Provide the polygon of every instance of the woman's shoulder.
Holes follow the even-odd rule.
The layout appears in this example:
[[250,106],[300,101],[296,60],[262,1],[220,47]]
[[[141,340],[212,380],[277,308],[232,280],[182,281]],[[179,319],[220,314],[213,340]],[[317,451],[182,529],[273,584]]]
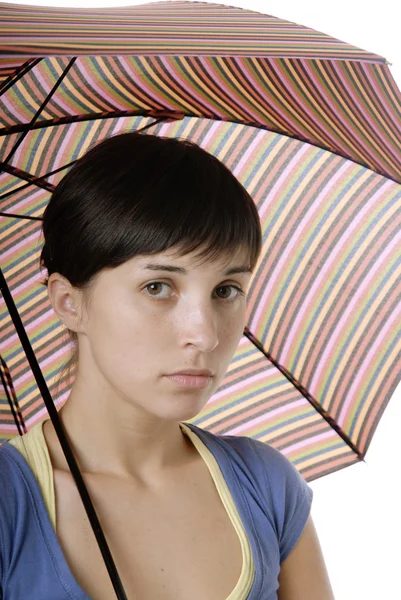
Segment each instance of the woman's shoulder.
[[4,517],[5,513],[9,514],[12,511],[16,512],[20,506],[21,497],[29,492],[27,485],[31,475],[29,466],[19,451],[8,441],[0,443],[0,490],[6,490],[8,493],[0,493],[0,518],[4,521]]
[[235,459],[246,463],[248,467],[258,478],[277,481],[277,480],[286,481],[288,485],[300,485],[305,489],[306,481],[302,476],[296,467],[286,455],[268,443],[248,436],[242,435],[216,434],[210,431],[194,425],[186,423],[189,426],[199,435],[204,442],[215,448],[218,447],[224,450],[226,457],[232,460]]
[[252,505],[252,499],[257,497],[264,508],[265,515],[272,519],[280,544],[281,558],[285,557],[300,535],[310,513],[313,496],[313,491],[311,487],[288,457],[268,443],[246,436],[218,434],[196,427],[196,432],[215,455],[228,476],[232,471],[248,498],[248,504]]
[[[24,469],[24,460],[19,451],[7,440],[0,443],[0,486],[7,482],[7,489],[9,485],[20,479]],[[5,495],[0,494],[0,499]]]
[[24,510],[27,517],[30,506],[37,505],[40,501],[40,493],[34,473],[31,468],[24,455],[15,445],[9,441],[5,441],[0,444],[0,490],[6,490],[7,493],[0,493],[0,518],[1,524],[4,529],[5,523],[15,523],[24,517]]
[[24,533],[23,520],[28,515],[30,502],[29,491],[26,484],[26,477],[29,476],[29,468],[23,458],[15,448],[8,442],[2,442],[0,446],[0,548],[0,575],[2,579],[4,571],[10,562],[15,538]]

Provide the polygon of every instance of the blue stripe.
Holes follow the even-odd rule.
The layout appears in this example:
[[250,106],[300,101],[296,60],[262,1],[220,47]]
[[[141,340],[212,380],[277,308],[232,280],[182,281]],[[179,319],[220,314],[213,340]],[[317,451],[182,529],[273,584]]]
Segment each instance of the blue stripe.
[[[54,331],[55,329],[60,327],[60,321],[56,320],[53,324],[48,326],[45,330],[41,330],[38,335],[32,337],[28,336],[30,341],[31,345],[33,345],[49,333]],[[21,358],[22,347],[20,343],[18,343],[15,351],[8,353],[4,355],[4,359],[7,363],[7,361],[13,361],[14,358],[19,357]],[[54,319],[57,319],[56,315]]]
[[[269,165],[270,159],[270,154],[279,143],[283,136],[276,134],[271,134],[267,139],[268,143],[264,150],[259,159],[255,164],[247,179],[242,183],[246,189],[248,189],[253,179],[263,165]],[[263,197],[260,201],[261,205],[264,202],[265,198]],[[262,172],[261,178],[263,178],[263,174]],[[257,134],[260,132],[257,130]]]
[[340,441],[331,445],[323,450],[317,450],[313,452],[308,453],[304,456],[300,458],[294,459],[290,459],[295,466],[302,463],[306,460],[313,458],[320,457],[324,457],[326,452],[330,452],[337,449],[342,448],[346,445],[344,441],[340,439]]
[[[327,390],[335,376],[346,349],[353,338],[360,324],[381,292],[386,283],[399,268],[401,264],[401,255],[398,260],[394,264],[391,269],[387,272],[382,280],[378,279],[376,283],[377,288],[373,288],[374,293],[366,304],[358,319],[339,350],[337,358],[331,370],[328,374],[327,381],[321,393],[321,397],[324,402],[327,392]],[[366,329],[369,328],[369,322],[364,330],[360,333],[360,337],[364,337],[366,333]],[[347,365],[344,369],[347,370]]]
[[[353,184],[354,180],[351,180],[341,194],[335,198],[332,205],[328,207],[328,210],[316,227],[311,233],[308,244],[302,250],[282,286],[284,290],[288,287],[295,273],[304,262],[305,256],[310,246],[313,242],[317,233],[322,227],[348,190]],[[307,172],[300,168],[300,175],[288,192],[275,214],[263,238],[267,238],[271,229],[277,221],[281,213],[289,202],[292,202],[292,198],[300,182],[300,180],[304,178],[306,173],[317,163],[324,151],[317,152],[313,161],[308,166]],[[265,326],[266,332],[270,330],[275,315],[282,301],[281,295],[279,295],[275,303],[271,308],[270,316]],[[267,333],[262,337],[264,343],[266,340]],[[322,164],[322,169],[325,167]]]
[[[23,392],[18,392],[18,398],[19,404],[23,412],[25,412],[28,410],[27,407],[24,407],[23,404],[24,399],[28,397],[31,393],[37,395],[39,392],[37,384],[35,379],[33,378],[30,386]],[[51,382],[53,378],[59,375],[59,369],[52,370],[50,373],[45,373],[42,368],[42,372],[48,387],[50,387]],[[42,406],[45,407],[44,401]]]
[[[341,276],[367,237],[381,219],[386,217],[386,212],[396,203],[396,198],[389,201],[369,224],[364,232],[360,232],[360,237],[354,241],[353,247],[339,269],[337,271],[323,297],[320,302],[314,315],[310,315],[311,321],[304,335],[299,341],[299,347],[292,364],[288,367],[291,372],[295,372],[301,354],[305,346],[307,345],[315,323],[323,308],[327,308],[327,301]],[[345,189],[343,194],[336,200],[335,204],[330,207],[328,214],[322,221],[325,222],[339,201],[358,177],[350,181],[349,186]],[[315,239],[316,233],[323,226],[321,221],[311,235],[311,242]],[[285,286],[289,284],[290,278],[289,276],[285,282]],[[296,269],[295,266],[291,273],[292,277]],[[296,267],[299,266],[300,261],[298,259]],[[339,289],[337,296],[343,292]],[[363,174],[359,172],[359,177]],[[305,254],[303,251],[302,256]]]
[[[387,373],[382,372],[383,367],[389,357],[397,347],[401,350],[400,339],[401,341],[401,331],[400,329],[388,348],[371,377],[366,389],[367,390],[358,406],[357,410],[348,434],[351,438],[353,436],[355,429],[357,420],[366,402],[369,391],[375,381],[379,379],[386,380]],[[377,404],[381,394],[379,386],[377,393],[377,397],[372,400],[373,405]],[[396,356],[393,363],[389,365],[388,371],[391,371],[397,363],[396,364]],[[401,382],[401,372],[399,368],[397,370],[398,374],[398,382]]]
[[[256,392],[254,391],[245,395],[241,395],[240,400],[236,399],[223,406],[218,407],[210,412],[208,412],[195,421],[193,422],[198,426],[207,419],[208,419],[212,416],[215,417],[219,415],[224,415],[230,409],[236,407],[239,412],[241,411],[241,403],[253,398]],[[268,392],[272,390],[287,386],[288,382],[284,378],[282,381],[267,385],[256,388],[259,395],[262,392]],[[204,410],[207,411],[207,404]]]

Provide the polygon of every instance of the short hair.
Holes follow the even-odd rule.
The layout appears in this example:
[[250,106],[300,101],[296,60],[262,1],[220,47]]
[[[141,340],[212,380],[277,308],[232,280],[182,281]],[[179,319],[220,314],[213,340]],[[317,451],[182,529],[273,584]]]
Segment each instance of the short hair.
[[[55,272],[61,273],[75,288],[86,289],[101,270],[116,267],[135,256],[157,254],[175,247],[178,256],[199,251],[199,259],[212,260],[222,254],[227,255],[239,249],[248,250],[250,270],[254,269],[262,248],[261,225],[256,205],[244,187],[221,161],[194,143],[186,140],[135,132],[128,132],[109,137],[94,146],[76,162],[56,187],[44,212],[42,225],[44,240],[40,261],[50,275]],[[71,337],[76,343],[76,335]]]
[[41,255],[41,265],[47,268],[48,274],[59,272],[77,287],[85,286],[102,269],[119,265],[135,256],[160,253],[172,247],[180,248],[179,256],[204,248],[199,257],[212,259],[222,253],[228,253],[240,247],[248,248],[251,268],[255,266],[261,250],[261,230],[259,216],[254,202],[246,190],[223,163],[194,143],[184,140],[130,132],[107,138],[92,148],[78,160],[57,186],[44,212],[43,221],[44,244]]

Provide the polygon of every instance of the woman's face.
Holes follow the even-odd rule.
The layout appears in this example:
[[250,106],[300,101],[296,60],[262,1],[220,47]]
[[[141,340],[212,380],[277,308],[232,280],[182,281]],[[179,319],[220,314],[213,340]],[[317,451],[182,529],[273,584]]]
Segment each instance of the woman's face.
[[[178,259],[171,250],[157,255],[136,257],[116,268],[103,271],[95,279],[79,335],[79,374],[101,383],[104,389],[118,395],[146,412],[163,419],[180,420],[193,417],[200,412],[222,381],[241,337],[245,325],[246,295],[251,272],[225,274],[226,270],[236,267],[249,267],[247,253],[241,251],[213,262],[196,263],[196,255],[187,255]],[[164,376],[172,372],[191,368],[210,369],[214,375],[205,389],[182,387]],[[156,264],[185,269],[186,273],[154,269]]]

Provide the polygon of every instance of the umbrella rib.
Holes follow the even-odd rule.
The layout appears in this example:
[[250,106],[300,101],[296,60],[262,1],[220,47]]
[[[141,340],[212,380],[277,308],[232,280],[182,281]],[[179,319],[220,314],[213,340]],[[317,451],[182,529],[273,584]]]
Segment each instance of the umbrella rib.
[[20,80],[23,77],[43,59],[41,57],[36,59],[31,59],[22,64],[19,69],[18,69],[7,78],[0,87],[0,96],[1,96]]
[[[14,175],[21,179],[25,179],[28,183],[18,187],[0,196],[0,201],[32,185],[35,185],[40,188],[45,189],[48,191],[53,192],[56,187],[45,180],[47,178],[63,170],[68,168],[77,162],[78,159],[38,177],[34,177],[34,176],[13,166],[0,163],[4,171]],[[151,123],[135,131],[137,132],[144,131],[157,124],[168,119],[168,116],[162,116],[155,120]],[[20,215],[0,212],[1,217],[2,216],[17,218],[25,218],[37,220],[43,220],[39,217],[32,217],[24,215]]]
[[[43,178],[47,176],[47,175],[36,177],[30,173],[8,164],[4,163],[0,163],[0,166],[2,170],[18,178],[26,181],[30,184],[35,185],[40,188],[53,193],[55,186],[44,180]],[[22,188],[18,188],[18,190],[13,190],[12,192],[8,192],[0,197],[1,200],[5,196],[17,191]]]
[[36,112],[28,126],[16,142],[7,157],[3,162],[7,164],[15,153],[18,148],[30,130],[32,126],[36,121],[45,107],[48,103],[57,89],[64,79],[75,62],[77,57],[73,57],[69,62],[67,66],[63,72],[57,80],[48,94]]
[[13,125],[0,129],[0,136],[10,135],[10,134],[28,131],[32,131],[37,129],[75,123],[91,120],[97,120],[113,118],[132,117],[147,117],[162,118],[176,120],[180,120],[187,116],[191,116],[179,111],[169,110],[155,110],[151,109],[142,111],[133,110],[118,110],[99,113],[89,113],[81,115],[73,115],[38,121],[34,123]]
[[[25,184],[8,192],[7,192],[0,196],[0,201],[32,185],[45,189],[52,192],[55,187],[44,179],[47,178],[73,165],[77,161],[73,161],[65,165],[38,177],[33,177],[31,174],[18,170],[20,174],[19,178],[25,179],[29,182]],[[15,175],[17,171],[15,167],[11,167],[7,164],[4,170],[10,173],[12,170]],[[52,186],[51,188],[41,184],[38,182],[44,182],[48,186]],[[8,216],[19,216],[17,215],[5,215]]]
[[0,210],[0,216],[9,218],[24,219],[40,221],[44,220],[41,218],[43,217],[36,217],[28,215],[24,215],[9,213],[1,212]]
[[[24,434],[21,429],[21,425],[24,430],[24,433],[28,433],[26,427],[21,410],[18,403],[18,399],[12,381],[11,374],[8,368],[6,363],[0,354],[0,378],[7,397],[8,402],[10,406],[12,414],[18,430],[20,436]],[[9,388],[11,389],[12,395],[10,393]],[[16,410],[14,407],[15,404]]]
[[[35,123],[33,125],[19,124],[0,129],[0,137],[10,134],[25,131],[31,131],[42,128],[67,124],[82,122],[90,120],[94,121],[104,119],[137,116],[155,116],[159,113],[167,114],[167,118],[180,120],[185,117],[192,118],[202,118],[238,124],[238,121],[211,114],[200,117],[199,114],[185,113],[177,111],[160,111],[152,110],[139,112],[135,110],[128,110],[126,111],[113,111],[101,113],[94,113],[83,115],[74,115],[52,119]],[[365,160],[357,160],[348,153],[342,153],[338,150],[333,148],[328,145],[318,144],[312,141],[305,136],[292,134],[290,137],[295,140],[310,144],[329,152],[343,159],[351,161],[393,181],[401,183],[395,174],[385,172],[385,170],[379,167],[374,167]],[[288,131],[280,128],[273,128],[255,121],[248,120],[246,121],[240,121],[242,125],[254,127],[289,137]]]
[[342,430],[336,422],[311,395],[295,378],[290,372],[281,365],[264,349],[262,345],[253,335],[247,327],[244,328],[244,334],[255,347],[287,378],[302,395],[334,430],[352,450],[362,462],[364,458],[362,454],[346,433]]

